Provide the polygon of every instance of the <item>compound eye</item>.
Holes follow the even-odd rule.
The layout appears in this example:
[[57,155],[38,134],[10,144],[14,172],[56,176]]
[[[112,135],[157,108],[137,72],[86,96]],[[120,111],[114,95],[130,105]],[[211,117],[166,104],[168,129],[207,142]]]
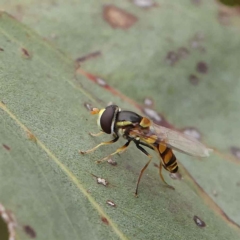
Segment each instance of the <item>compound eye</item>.
[[103,131],[108,134],[111,134],[112,130],[111,128],[113,120],[114,120],[114,118],[117,107],[116,105],[113,105],[106,107],[105,111],[102,114],[100,120],[100,124]]

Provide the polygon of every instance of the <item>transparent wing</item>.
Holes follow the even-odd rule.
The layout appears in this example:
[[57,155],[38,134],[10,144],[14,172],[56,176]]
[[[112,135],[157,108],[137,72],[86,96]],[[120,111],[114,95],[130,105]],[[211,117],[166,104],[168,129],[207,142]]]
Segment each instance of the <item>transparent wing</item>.
[[152,135],[156,135],[159,142],[165,144],[169,147],[189,155],[203,157],[208,157],[210,152],[213,150],[208,148],[196,139],[192,137],[186,135],[177,131],[172,130],[168,128],[161,126],[160,126],[153,123],[152,124],[148,132],[145,132],[141,133],[138,128],[138,134],[143,136],[141,137],[146,138],[151,138]]

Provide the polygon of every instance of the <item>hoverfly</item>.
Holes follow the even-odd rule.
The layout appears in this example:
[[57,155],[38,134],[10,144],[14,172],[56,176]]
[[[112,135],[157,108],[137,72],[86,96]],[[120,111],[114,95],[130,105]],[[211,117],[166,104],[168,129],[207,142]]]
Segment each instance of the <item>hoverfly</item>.
[[149,160],[141,170],[138,179],[135,194],[137,197],[139,183],[144,172],[151,161],[152,157],[142,146],[147,147],[155,151],[158,155],[160,159],[159,172],[160,177],[165,184],[172,188],[174,188],[167,184],[162,175],[162,167],[171,173],[176,173],[178,170],[177,160],[172,150],[173,149],[189,155],[201,157],[207,157],[212,149],[209,149],[197,140],[191,137],[178,132],[153,123],[147,118],[141,116],[134,112],[128,111],[123,111],[116,105],[111,105],[103,109],[93,108],[90,114],[98,114],[98,118],[97,123],[101,130],[102,131],[96,134],[89,133],[93,136],[98,136],[104,133],[113,135],[113,139],[109,141],[101,143],[89,150],[85,151],[80,151],[81,155],[92,152],[101,146],[114,143],[119,139],[120,135],[128,141],[124,145],[108,156],[96,162],[99,163],[108,160],[109,158],[118,153],[125,151],[131,142],[134,142],[137,148],[147,156]]

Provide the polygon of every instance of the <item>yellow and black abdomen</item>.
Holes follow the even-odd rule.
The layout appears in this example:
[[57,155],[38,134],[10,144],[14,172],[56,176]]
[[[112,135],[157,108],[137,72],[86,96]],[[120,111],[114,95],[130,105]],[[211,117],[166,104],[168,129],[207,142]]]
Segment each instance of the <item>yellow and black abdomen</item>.
[[168,171],[172,173],[176,173],[178,171],[178,167],[177,160],[171,148],[168,147],[163,144],[159,143],[157,147],[160,155],[162,159],[163,163],[163,167]]

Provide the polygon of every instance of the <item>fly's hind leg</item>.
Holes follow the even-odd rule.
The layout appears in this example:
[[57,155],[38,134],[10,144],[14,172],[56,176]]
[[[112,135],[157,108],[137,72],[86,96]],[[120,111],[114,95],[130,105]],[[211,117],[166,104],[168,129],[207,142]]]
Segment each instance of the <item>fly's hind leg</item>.
[[138,145],[140,144],[136,143],[136,147],[144,153],[149,159],[148,161],[143,168],[142,168],[138,178],[137,184],[135,192],[135,195],[137,198],[138,194],[138,187],[142,176],[144,172],[148,166],[152,159],[152,157],[145,149]]
[[159,174],[161,179],[167,186],[168,187],[174,190],[175,190],[175,188],[167,183],[164,178],[162,174],[162,169],[163,165],[161,161],[160,163],[159,170]]
[[101,146],[111,144],[116,142],[119,138],[119,136],[117,136],[117,137],[111,140],[112,141],[103,142],[99,144],[93,148],[86,151],[78,151],[82,154],[86,154],[94,151]]
[[114,155],[118,153],[120,153],[126,150],[129,145],[131,141],[132,140],[128,140],[122,147],[118,148],[115,152],[100,160],[96,161],[96,163],[100,163],[106,161],[107,160]]

